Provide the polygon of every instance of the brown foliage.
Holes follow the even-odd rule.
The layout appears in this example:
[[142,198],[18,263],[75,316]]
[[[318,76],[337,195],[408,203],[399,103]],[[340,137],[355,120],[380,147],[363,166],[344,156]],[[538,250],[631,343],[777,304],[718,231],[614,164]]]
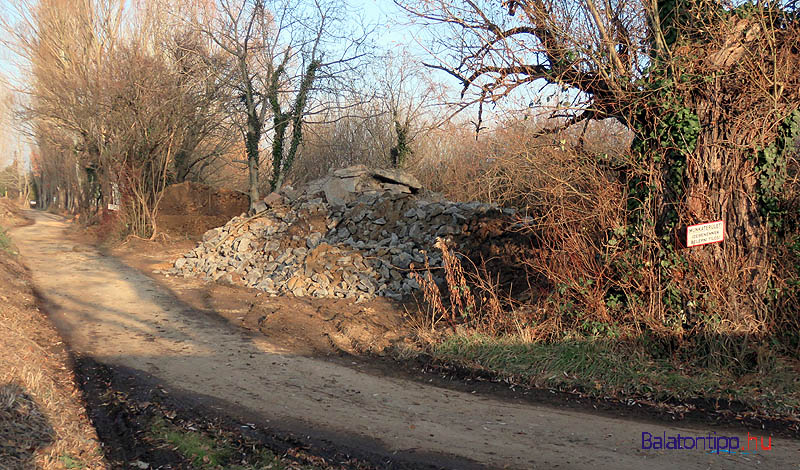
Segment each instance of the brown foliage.
[[[466,200],[475,199],[519,207],[520,213],[499,232],[508,242],[498,241],[498,235],[490,243],[509,243],[522,247],[508,252],[471,251],[471,258],[445,256],[446,286],[438,286],[423,272],[416,278],[423,288],[431,317],[445,319],[449,325],[464,323],[493,334],[514,334],[530,340],[555,340],[570,335],[608,335],[638,337],[647,333],[677,346],[689,348],[699,340],[717,347],[714,354],[735,357],[744,363],[756,339],[769,335],[797,336],[797,291],[791,287],[798,280],[797,250],[776,243],[771,256],[779,265],[771,279],[783,292],[771,312],[742,311],[741,273],[737,264],[677,264],[666,269],[648,247],[655,246],[656,238],[651,226],[650,238],[632,243],[628,229],[631,211],[627,206],[627,189],[604,156],[577,151],[569,145],[577,139],[568,135],[551,144],[522,127],[510,127],[478,142],[466,134],[460,143],[452,134],[447,145],[454,156],[437,166],[418,160],[411,165],[425,181],[470,182],[437,186],[450,198]],[[788,197],[797,208],[797,180],[787,181]],[[437,247],[445,253],[450,249],[440,242]],[[603,142],[587,141],[587,146],[599,146]],[[478,308],[471,308],[471,295]],[[671,304],[677,297],[684,303]],[[747,337],[754,339],[749,347]]]

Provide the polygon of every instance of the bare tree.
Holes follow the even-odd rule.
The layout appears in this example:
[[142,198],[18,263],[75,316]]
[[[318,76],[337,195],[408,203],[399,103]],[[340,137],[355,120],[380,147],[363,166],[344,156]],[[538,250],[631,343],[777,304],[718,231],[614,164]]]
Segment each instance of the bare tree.
[[[318,1],[303,3],[283,1],[273,3],[261,0],[257,1],[225,0],[216,3],[214,10],[207,13],[205,19],[197,22],[197,26],[218,48],[230,55],[231,63],[228,77],[234,90],[233,97],[242,113],[242,123],[249,177],[249,192],[252,210],[259,197],[260,175],[260,145],[266,132],[272,131],[271,174],[269,185],[272,190],[279,188],[293,163],[302,139],[304,115],[317,111],[310,96],[321,89],[315,86],[317,82],[335,83],[337,76],[352,68],[352,64],[363,55],[360,51],[363,38],[350,39],[337,45],[337,50],[329,54],[334,59],[326,60],[326,54],[336,36],[338,24],[342,21],[342,5],[338,2],[325,3]],[[272,128],[267,127],[268,118],[272,119]]]
[[103,1],[42,0],[37,3],[22,0],[19,23],[14,30],[18,51],[30,62],[29,103],[25,111],[29,130],[39,149],[35,163],[37,188],[43,207],[55,203],[68,210],[87,213],[96,212],[107,203],[121,204],[128,229],[137,235],[154,237],[157,233],[156,215],[164,187],[171,181],[183,180],[223,154],[231,144],[232,136],[225,109],[227,83],[220,80],[216,70],[226,66],[225,60],[208,52],[193,30],[188,30],[155,0],[123,10],[123,2]]
[[443,85],[432,79],[430,70],[423,67],[406,52],[392,52],[374,59],[363,76],[363,80],[347,94],[340,93],[341,100],[334,106],[321,107],[324,111],[311,116],[306,124],[304,143],[301,149],[300,160],[292,173],[292,181],[306,181],[323,175],[332,167],[340,167],[359,163],[377,167],[390,166],[399,167],[405,165],[417,146],[421,138],[441,125],[447,114],[444,97]]
[[380,100],[390,122],[391,144],[384,146],[388,151],[387,159],[393,167],[402,167],[413,151],[414,144],[418,137],[438,127],[443,121],[442,111],[445,100],[445,93],[441,86],[433,80],[429,70],[425,70],[407,51],[402,51],[398,54],[388,54],[379,68],[382,73],[377,80],[381,94]]

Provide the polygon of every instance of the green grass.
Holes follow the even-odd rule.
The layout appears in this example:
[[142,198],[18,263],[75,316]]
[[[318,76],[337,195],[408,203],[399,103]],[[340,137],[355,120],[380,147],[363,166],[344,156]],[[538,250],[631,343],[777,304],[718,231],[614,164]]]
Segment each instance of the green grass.
[[16,252],[12,241],[8,235],[3,227],[0,227],[0,249],[9,253],[9,254],[16,255]]
[[800,379],[795,368],[786,360],[776,357],[771,368],[765,371],[737,376],[726,368],[690,367],[674,360],[653,357],[643,344],[619,342],[594,338],[579,339],[552,343],[525,343],[512,338],[496,338],[480,335],[451,335],[433,347],[432,353],[436,359],[480,370],[486,370],[531,386],[566,391],[577,391],[595,397],[636,398],[660,401],[674,400],[681,401],[695,398],[735,400],[753,409],[786,415],[796,414],[800,408]]
[[173,446],[175,450],[191,461],[197,468],[208,469],[213,469],[227,462],[234,450],[225,442],[221,442],[200,432],[192,431],[186,431],[162,419],[155,419],[152,428],[152,432],[156,438]]
[[63,455],[58,459],[67,469],[74,470],[79,470],[84,469],[86,465],[81,460],[75,459],[67,455]]
[[[216,470],[222,468],[229,470],[284,470],[290,468],[281,458],[270,451],[263,448],[255,452],[250,449],[245,455],[237,447],[230,436],[223,433],[214,435],[204,432],[185,430],[161,418],[157,418],[153,421],[150,434],[157,440],[170,445],[179,453],[192,462],[195,468],[203,470]],[[317,470],[317,467],[305,466],[301,469],[312,470]]]

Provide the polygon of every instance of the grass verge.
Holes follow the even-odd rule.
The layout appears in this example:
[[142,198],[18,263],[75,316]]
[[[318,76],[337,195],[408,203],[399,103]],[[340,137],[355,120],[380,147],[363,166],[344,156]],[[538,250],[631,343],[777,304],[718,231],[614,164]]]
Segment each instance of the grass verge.
[[319,467],[305,465],[301,466],[294,462],[282,459],[266,448],[262,448],[258,450],[250,449],[246,452],[242,452],[241,445],[233,435],[219,430],[211,432],[188,430],[159,417],[154,417],[150,431],[150,437],[156,441],[169,446],[189,461],[198,470],[214,470],[222,468],[230,470],[323,470]]
[[440,361],[482,371],[487,371],[524,385],[579,393],[596,398],[639,399],[662,403],[691,404],[701,400],[742,404],[746,412],[751,411],[770,416],[796,418],[800,407],[800,377],[796,365],[780,357],[774,357],[768,370],[742,375],[733,374],[726,368],[694,368],[673,359],[657,358],[650,354],[643,344],[618,342],[594,338],[578,339],[553,343],[531,343],[512,338],[499,338],[476,334],[454,334],[443,339],[431,347],[433,357]]
[[11,255],[16,255],[17,253],[15,249],[12,241],[8,235],[5,229],[0,225],[0,250],[4,251]]

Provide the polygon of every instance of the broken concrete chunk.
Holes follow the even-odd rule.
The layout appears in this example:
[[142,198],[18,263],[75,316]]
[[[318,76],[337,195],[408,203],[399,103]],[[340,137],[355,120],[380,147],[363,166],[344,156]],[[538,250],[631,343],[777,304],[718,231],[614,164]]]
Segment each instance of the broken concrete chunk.
[[216,228],[209,230],[203,235],[202,239],[205,243],[215,238],[221,233],[222,229],[223,228]]
[[366,175],[369,173],[369,169],[364,165],[361,164],[335,170],[333,172],[333,176],[341,178],[352,178]]
[[268,208],[267,204],[263,201],[259,201],[257,202],[256,202],[253,208],[254,213],[260,213],[266,211]]
[[414,192],[419,191],[422,187],[421,183],[415,178],[409,174],[401,170],[393,169],[379,169],[374,170],[373,174],[378,180],[407,186]]
[[354,178],[330,178],[322,187],[326,200],[330,205],[337,206],[344,205],[355,199],[356,187],[358,181]]
[[400,184],[388,183],[381,184],[382,189],[383,189],[397,193],[412,193],[412,189],[408,186]]
[[269,207],[274,207],[283,203],[283,198],[279,193],[273,192],[264,197],[263,202]]

